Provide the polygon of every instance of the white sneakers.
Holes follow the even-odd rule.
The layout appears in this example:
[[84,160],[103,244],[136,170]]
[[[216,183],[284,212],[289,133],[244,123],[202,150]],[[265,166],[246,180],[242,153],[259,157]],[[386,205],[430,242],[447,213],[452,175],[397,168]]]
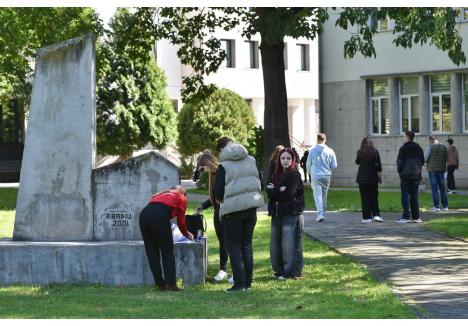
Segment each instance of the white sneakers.
[[441,209],[437,207],[433,207],[433,209],[432,207],[430,211],[435,212],[441,211],[439,210]]
[[384,222],[383,218],[382,218],[379,216],[374,216],[374,221],[379,222]]
[[372,223],[372,219],[362,219],[361,223],[365,224]]
[[228,277],[228,283],[233,284],[234,282],[233,276],[232,275],[229,279]]
[[322,215],[318,215],[316,219],[317,222],[322,222],[324,220],[324,216]]
[[227,272],[226,272],[222,270],[220,270],[214,278],[215,281],[219,282],[225,279],[226,279],[227,275]]

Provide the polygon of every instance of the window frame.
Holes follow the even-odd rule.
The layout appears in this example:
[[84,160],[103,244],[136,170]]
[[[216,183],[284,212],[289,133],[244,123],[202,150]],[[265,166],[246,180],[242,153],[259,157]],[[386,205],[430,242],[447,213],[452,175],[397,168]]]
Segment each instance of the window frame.
[[[382,117],[382,100],[386,99],[388,101],[388,105],[389,105],[388,84],[388,80],[387,83],[387,95],[384,95],[372,96],[372,92],[373,82],[377,80],[370,80],[369,85],[369,104],[371,121],[370,125],[371,129],[370,131],[370,135],[375,136],[389,136],[391,132],[390,128],[389,128],[387,133],[382,133],[382,127],[381,123]],[[374,99],[378,101],[378,132],[374,134],[374,126],[373,107],[373,103]],[[387,110],[390,110],[389,106]],[[387,113],[390,114],[390,112]]]
[[221,43],[225,42],[226,46],[225,48],[223,47],[220,48],[226,52],[226,57],[224,61],[223,59],[223,68],[236,68],[235,57],[235,40],[233,39],[220,39]]
[[[462,132],[464,133],[468,133],[468,121],[467,116],[468,112],[467,111],[468,109],[466,105],[466,102],[468,102],[465,98],[466,95],[468,98],[468,87],[465,90],[465,80],[468,76],[468,72],[462,74],[462,123]],[[467,85],[468,86],[468,82]]]
[[[420,102],[419,93],[403,94],[402,93],[402,79],[406,77],[401,77],[398,84],[399,86],[399,99],[400,129],[400,133],[404,135],[403,124],[403,100],[404,98],[408,100],[408,126],[409,130],[413,130],[414,129],[412,125],[412,103],[411,99],[414,97],[418,97],[418,106]],[[419,123],[418,130],[420,130],[421,122],[419,118],[418,116],[418,119]],[[418,134],[421,132],[419,131],[414,134]],[[417,76],[414,78],[418,78]]]
[[249,63],[249,64],[247,68],[254,69],[258,69],[260,68],[259,55],[259,42],[254,40],[247,40],[244,42],[248,45]]
[[299,50],[299,54],[300,62],[298,71],[305,72],[309,72],[310,70],[310,45],[306,43],[297,43],[296,45],[298,46]]
[[[430,104],[430,127],[431,133],[438,134],[449,134],[454,132],[452,130],[448,131],[443,131],[443,126],[442,111],[441,113],[442,107],[442,99],[443,95],[447,95],[451,98],[452,97],[451,90],[443,92],[432,92],[432,77],[434,76],[430,76],[429,81],[429,88],[430,92],[429,96]],[[434,130],[434,124],[433,126],[434,121],[433,117],[434,113],[433,108],[433,97],[437,96],[439,100],[439,121],[440,129],[438,130]],[[450,105],[450,109],[451,119],[453,118],[452,113],[452,108]]]

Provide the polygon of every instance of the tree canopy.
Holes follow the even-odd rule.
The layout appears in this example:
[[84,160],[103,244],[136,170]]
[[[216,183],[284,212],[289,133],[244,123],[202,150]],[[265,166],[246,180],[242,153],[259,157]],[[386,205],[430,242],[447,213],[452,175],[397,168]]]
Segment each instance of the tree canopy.
[[255,123],[255,119],[250,107],[239,95],[232,91],[227,89],[217,89],[206,98],[197,102],[186,103],[182,109],[178,116],[178,131],[179,135],[177,143],[180,152],[184,155],[192,155],[200,152],[206,149],[210,149],[216,153],[215,143],[221,136],[227,136],[243,144],[247,144],[249,138],[252,134]]
[[114,16],[110,24],[111,30],[108,40],[102,44],[100,54],[100,77],[97,83],[97,147],[100,154],[128,156],[135,150],[140,149],[150,142],[156,149],[162,149],[176,137],[176,115],[167,93],[166,86],[166,79],[163,71],[156,65],[153,49],[154,44],[135,23],[135,16],[128,9],[120,8]]

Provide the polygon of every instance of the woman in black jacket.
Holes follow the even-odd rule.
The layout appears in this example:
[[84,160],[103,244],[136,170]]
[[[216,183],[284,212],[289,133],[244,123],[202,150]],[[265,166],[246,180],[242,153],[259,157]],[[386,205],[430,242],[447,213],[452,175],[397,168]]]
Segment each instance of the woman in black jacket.
[[301,176],[297,168],[297,164],[294,153],[290,148],[284,148],[279,154],[276,163],[275,173],[273,175],[273,182],[267,185],[267,192],[269,200],[268,209],[269,216],[272,216],[271,229],[270,254],[272,267],[276,277],[280,280],[287,278],[300,278],[302,273],[303,264],[302,243],[303,226],[304,190]]
[[380,175],[382,168],[379,152],[375,148],[372,141],[369,137],[365,137],[362,141],[355,161],[359,166],[356,181],[359,185],[362,207],[362,223],[371,223],[373,220],[377,222],[383,222],[383,218],[380,217],[380,213],[378,199],[378,184],[380,181]]

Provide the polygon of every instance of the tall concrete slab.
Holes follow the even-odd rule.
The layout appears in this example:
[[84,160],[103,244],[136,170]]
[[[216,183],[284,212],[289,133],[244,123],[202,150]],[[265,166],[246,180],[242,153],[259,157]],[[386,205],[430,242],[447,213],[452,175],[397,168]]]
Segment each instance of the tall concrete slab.
[[151,195],[159,191],[168,189],[180,183],[180,175],[178,167],[168,160],[155,152],[151,152],[120,162],[93,170],[94,225],[94,234],[95,240],[102,241],[133,240],[141,240],[142,238],[139,226],[139,216],[142,209],[147,205]]
[[93,239],[93,209],[91,187],[91,175],[94,164],[96,148],[95,139],[95,62],[94,39],[92,35],[88,35],[39,49],[37,53],[27,133],[22,165],[13,240],[60,241],[89,240]]

